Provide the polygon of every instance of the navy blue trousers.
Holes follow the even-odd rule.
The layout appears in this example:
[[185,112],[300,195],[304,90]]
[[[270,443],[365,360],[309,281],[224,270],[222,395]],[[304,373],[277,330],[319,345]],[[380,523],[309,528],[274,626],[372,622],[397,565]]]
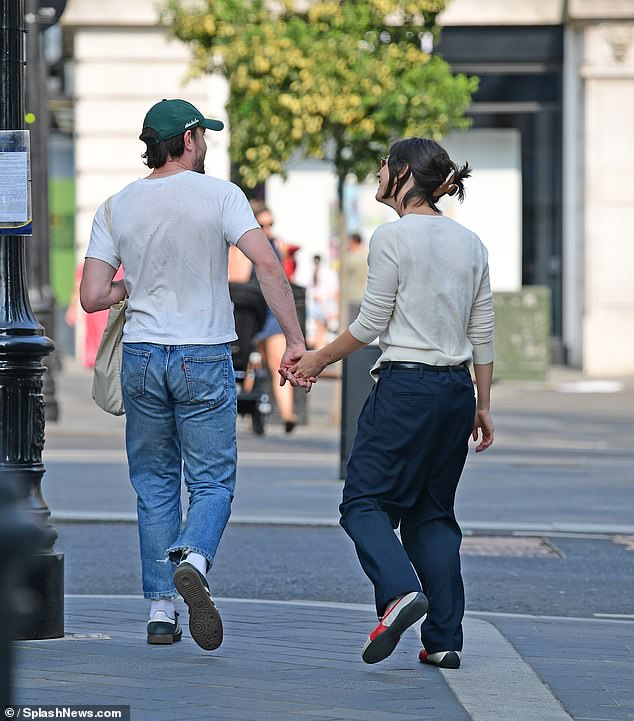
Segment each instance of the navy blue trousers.
[[[473,428],[475,405],[473,384],[468,369],[460,367],[446,371],[429,371],[422,366],[418,369],[383,368],[362,410],[348,465],[340,510],[341,524],[354,543],[362,568],[374,585],[377,612],[380,618],[389,600],[405,593],[423,590],[431,605],[421,628],[421,641],[429,653],[462,649],[462,621],[464,613],[464,596],[459,551],[462,535],[454,513],[455,492],[465,463],[469,436]],[[401,542],[393,530],[400,526]]]

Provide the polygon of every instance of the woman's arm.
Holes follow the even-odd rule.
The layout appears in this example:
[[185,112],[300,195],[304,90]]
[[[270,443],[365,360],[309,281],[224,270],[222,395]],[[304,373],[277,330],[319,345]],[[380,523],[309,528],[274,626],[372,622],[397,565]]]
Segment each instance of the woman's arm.
[[479,432],[481,435],[481,440],[479,444],[476,448],[476,452],[480,452],[485,450],[491,446],[494,440],[494,427],[490,411],[490,393],[493,370],[493,362],[485,364],[473,364],[477,393],[477,399],[476,412],[472,437],[474,441],[478,441]]
[[365,346],[365,342],[357,340],[347,329],[330,343],[319,350],[305,352],[301,359],[289,368],[289,372],[295,377],[300,378],[304,378],[313,382],[326,366],[331,364],[348,356]]

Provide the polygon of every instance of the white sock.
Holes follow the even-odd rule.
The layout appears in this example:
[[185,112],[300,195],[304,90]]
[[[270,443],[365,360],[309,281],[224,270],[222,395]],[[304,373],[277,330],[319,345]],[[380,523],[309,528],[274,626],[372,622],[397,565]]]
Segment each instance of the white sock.
[[175,608],[174,601],[170,599],[156,599],[151,601],[150,618],[152,618],[157,611],[162,611],[173,621],[175,618]]
[[186,561],[192,565],[204,576],[206,576],[207,570],[207,559],[199,553],[191,552],[183,557],[182,561]]

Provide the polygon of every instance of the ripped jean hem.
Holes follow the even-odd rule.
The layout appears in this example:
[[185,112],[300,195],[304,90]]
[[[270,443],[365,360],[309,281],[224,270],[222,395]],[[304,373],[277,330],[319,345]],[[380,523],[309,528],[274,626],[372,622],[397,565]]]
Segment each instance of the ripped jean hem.
[[209,553],[202,549],[194,546],[175,546],[167,549],[164,562],[170,562],[176,564],[180,563],[183,559],[183,557],[189,553],[196,553],[203,556],[207,561],[209,569],[211,567],[213,562],[213,558]]
[[175,588],[164,592],[144,592],[143,597],[150,600],[173,600],[179,597],[179,595]]

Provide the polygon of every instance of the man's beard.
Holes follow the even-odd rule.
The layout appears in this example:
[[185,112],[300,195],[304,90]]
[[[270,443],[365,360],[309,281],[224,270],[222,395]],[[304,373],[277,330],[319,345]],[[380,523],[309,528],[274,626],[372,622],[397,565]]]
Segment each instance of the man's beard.
[[201,158],[195,165],[193,168],[193,171],[201,174],[205,174],[204,158]]

